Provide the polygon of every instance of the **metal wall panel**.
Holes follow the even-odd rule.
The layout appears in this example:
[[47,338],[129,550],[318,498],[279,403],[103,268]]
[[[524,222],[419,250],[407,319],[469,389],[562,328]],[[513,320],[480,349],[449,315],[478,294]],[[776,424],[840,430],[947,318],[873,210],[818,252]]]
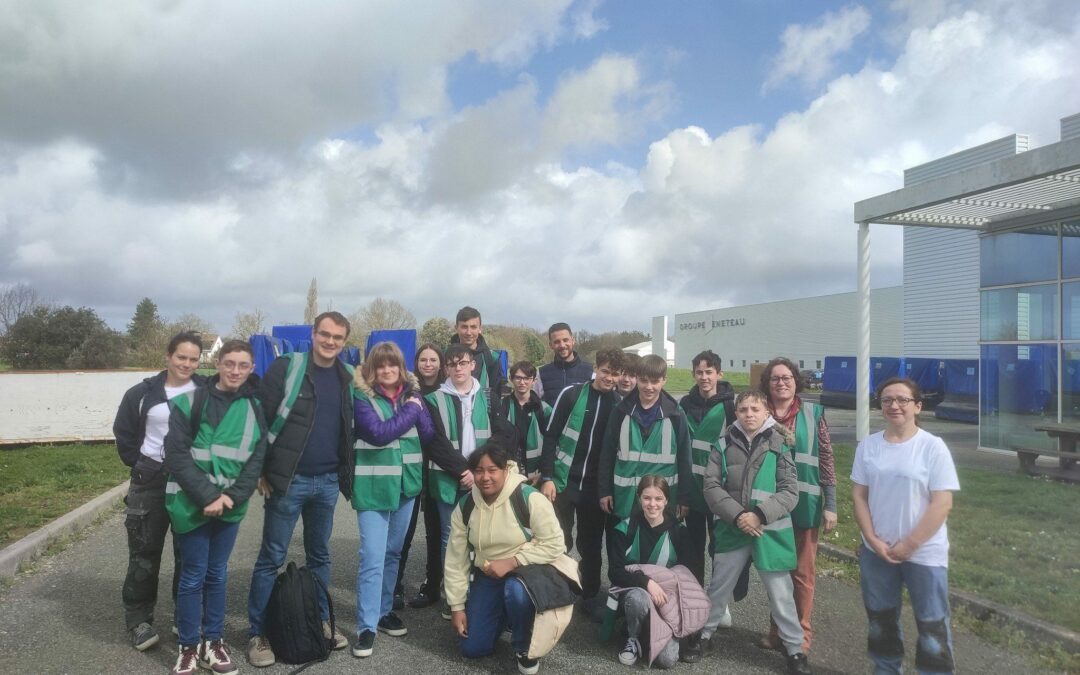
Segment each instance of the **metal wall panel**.
[[[856,345],[857,295],[855,292],[686,313],[675,315],[676,367],[689,368],[691,357],[709,348],[721,357],[725,371],[748,372],[751,364],[782,355],[803,362],[804,368],[813,368],[827,356],[849,356],[855,354]],[[904,288],[898,286],[871,290],[872,351],[875,356],[901,356]]]
[[1060,141],[1069,140],[1075,138],[1080,137],[1080,113],[1079,113],[1060,119]]

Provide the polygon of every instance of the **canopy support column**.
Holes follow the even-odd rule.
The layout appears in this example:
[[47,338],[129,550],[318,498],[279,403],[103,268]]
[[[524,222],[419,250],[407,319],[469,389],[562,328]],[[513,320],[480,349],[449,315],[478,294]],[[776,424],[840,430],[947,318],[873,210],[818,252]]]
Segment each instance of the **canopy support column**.
[[858,278],[857,282],[858,310],[858,326],[856,396],[856,440],[860,441],[869,434],[869,409],[870,399],[869,395],[870,377],[869,367],[870,357],[870,312],[871,308],[870,287],[870,237],[869,222],[860,222],[858,233]]

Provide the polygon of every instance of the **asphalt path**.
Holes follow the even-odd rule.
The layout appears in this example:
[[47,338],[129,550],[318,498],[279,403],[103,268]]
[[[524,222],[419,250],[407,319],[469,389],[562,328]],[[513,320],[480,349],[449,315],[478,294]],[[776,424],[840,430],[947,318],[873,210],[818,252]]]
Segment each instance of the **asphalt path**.
[[[120,591],[126,566],[126,541],[122,513],[106,518],[66,549],[45,559],[31,572],[18,576],[9,588],[0,590],[0,673],[167,673],[175,660],[176,640],[170,631],[173,604],[168,595],[168,572],[162,575],[163,598],[159,603],[156,622],[162,637],[159,645],[141,654],[131,648],[124,630]],[[346,650],[335,652],[328,661],[308,668],[309,673],[516,673],[509,644],[504,641],[493,656],[468,662],[459,656],[449,622],[442,620],[435,608],[401,611],[410,634],[396,639],[379,634],[372,658],[356,659]],[[816,634],[810,660],[815,673],[864,673],[872,671],[865,650],[866,621],[858,587],[852,582],[820,575],[814,617]],[[747,599],[733,606],[734,628],[716,634],[712,651],[699,664],[678,664],[678,673],[784,673],[784,660],[779,654],[760,650],[753,645],[767,624],[767,605],[762,588],[754,575]],[[261,532],[262,498],[256,495],[231,558],[225,635],[245,673],[258,672],[243,657],[247,639],[246,597]],[[617,644],[598,642],[596,625],[577,614],[559,646],[541,661],[541,673],[625,673],[631,670],[617,662]],[[355,630],[355,581],[358,541],[355,513],[343,499],[339,502],[331,544],[333,560],[331,593],[340,627],[350,636]],[[1031,663],[958,628],[954,631],[958,672],[1035,672]],[[423,577],[423,527],[419,528],[406,579],[411,593]],[[289,556],[302,565],[302,545],[299,526]],[[279,664],[261,671],[269,675],[289,673],[294,667]],[[905,608],[905,634],[916,635],[910,612]],[[913,667],[914,640],[908,639],[908,666]],[[163,569],[171,570],[171,554],[167,547]]]

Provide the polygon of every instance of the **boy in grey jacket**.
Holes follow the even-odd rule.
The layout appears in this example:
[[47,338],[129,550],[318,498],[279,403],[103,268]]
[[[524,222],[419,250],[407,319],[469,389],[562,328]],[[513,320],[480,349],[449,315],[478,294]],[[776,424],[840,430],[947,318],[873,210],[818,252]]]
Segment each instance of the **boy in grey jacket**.
[[709,639],[726,613],[737,581],[748,560],[753,560],[768,595],[771,611],[787,654],[788,673],[808,674],[810,670],[802,646],[803,635],[793,598],[793,587],[789,572],[796,566],[796,552],[790,512],[798,502],[796,469],[785,444],[790,443],[789,432],[769,416],[765,395],[757,391],[745,391],[735,399],[737,421],[727,429],[722,441],[713,446],[704,478],[705,502],[715,516],[712,578],[708,592],[713,607],[702,633],[702,639]]

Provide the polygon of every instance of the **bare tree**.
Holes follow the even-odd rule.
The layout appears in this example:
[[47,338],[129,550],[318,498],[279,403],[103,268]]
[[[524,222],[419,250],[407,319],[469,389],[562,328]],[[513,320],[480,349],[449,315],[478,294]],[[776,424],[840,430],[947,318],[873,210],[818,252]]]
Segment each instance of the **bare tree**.
[[349,343],[362,346],[366,343],[367,337],[373,330],[386,330],[416,328],[416,320],[413,314],[396,300],[387,300],[380,297],[375,299],[366,307],[349,317],[352,330]]
[[45,305],[35,289],[28,284],[18,283],[6,287],[0,290],[0,333],[6,333],[19,318],[37,308]]
[[242,339],[246,339],[253,335],[264,334],[266,331],[265,325],[267,320],[267,316],[260,308],[255,308],[253,312],[248,313],[238,312],[231,332],[232,336]]
[[310,325],[314,323],[315,317],[319,314],[318,309],[318,299],[317,280],[313,276],[307,294],[307,299],[304,316],[304,323]]
[[215,333],[213,327],[204,319],[193,313],[186,313],[181,315],[167,326],[166,333],[169,336],[186,331],[197,333],[205,336],[210,335]]

